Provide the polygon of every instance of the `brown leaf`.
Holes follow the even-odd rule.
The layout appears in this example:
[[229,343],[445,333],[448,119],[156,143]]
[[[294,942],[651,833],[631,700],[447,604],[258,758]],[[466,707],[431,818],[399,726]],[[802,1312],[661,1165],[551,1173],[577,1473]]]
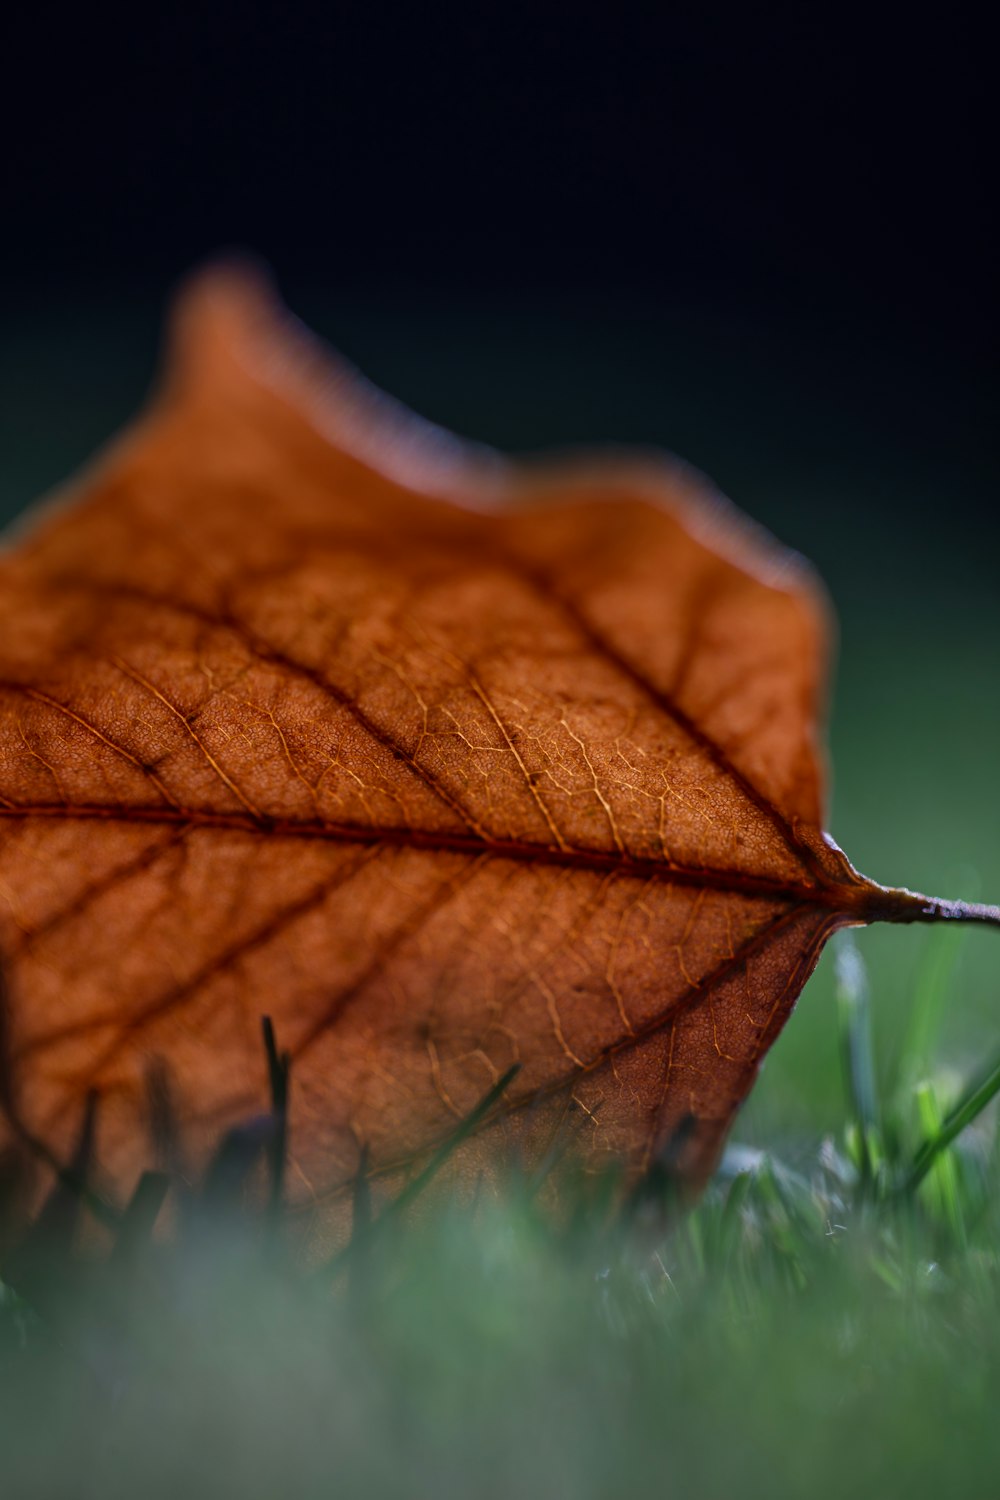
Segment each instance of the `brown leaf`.
[[6,1130],[61,1162],[70,1154],[91,1090],[99,1093],[98,1152],[108,1186],[125,1195],[155,1151],[150,1069],[168,1069],[186,1162],[202,1164],[222,1131],[260,1106],[265,1088],[258,1022],[268,1012],[293,1059],[291,1192],[336,1219],[361,1157],[395,1191],[514,1061],[518,1079],[456,1156],[458,1170],[478,1175],[514,1148],[537,1160],[569,1113],[580,1120],[573,1142],[589,1164],[623,1161],[636,1173],[662,1153],[695,1182],[710,1170],[730,1122],[833,929],[852,923],[998,914],[929,901],[867,882],[824,835],[816,726],[825,673],[826,609],[812,575],[677,465],[599,461],[520,470],[423,426],[310,346],[248,273],[227,269],[194,281],[177,311],[166,390],[150,412],[0,563],[0,939],[9,992],[4,1021]]

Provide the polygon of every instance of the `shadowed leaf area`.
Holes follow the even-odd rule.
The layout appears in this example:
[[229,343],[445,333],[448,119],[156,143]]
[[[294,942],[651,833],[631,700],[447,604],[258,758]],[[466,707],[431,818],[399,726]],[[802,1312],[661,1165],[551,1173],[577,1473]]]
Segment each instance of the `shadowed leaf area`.
[[569,1156],[598,1174],[613,1164],[634,1180],[655,1165],[694,1185],[710,1174],[732,1118],[832,931],[871,920],[1000,919],[996,910],[928,900],[863,879],[825,835],[817,727],[826,674],[826,610],[808,571],[676,465],[601,459],[519,469],[403,415],[308,341],[248,273],[230,268],[198,278],[178,304],[164,389],[151,411],[86,474],[63,507],[38,517],[0,559],[0,950],[5,978],[2,1091],[4,1150],[40,1166],[22,1192],[34,1203],[85,1136],[99,1199],[124,1203],[145,1166],[200,1175],[220,1138],[253,1111],[265,1078],[258,1018],[271,1014],[293,1073],[285,1190],[319,1248],[342,1240],[358,1202],[396,1197],[432,1167],[471,1190],[509,1166],[548,1163],[571,1123]]

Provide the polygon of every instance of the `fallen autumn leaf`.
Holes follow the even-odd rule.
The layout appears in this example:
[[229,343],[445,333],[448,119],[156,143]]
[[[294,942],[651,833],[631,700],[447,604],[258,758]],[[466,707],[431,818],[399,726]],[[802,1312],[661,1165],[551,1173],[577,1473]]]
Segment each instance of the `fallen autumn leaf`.
[[342,1219],[359,1162],[394,1195],[513,1063],[520,1073],[454,1153],[451,1170],[476,1180],[512,1151],[537,1161],[572,1112],[575,1150],[589,1166],[623,1162],[634,1176],[669,1149],[672,1168],[696,1184],[711,1170],[734,1114],[833,930],[873,921],[977,920],[1000,926],[1000,912],[887,889],[860,876],[823,832],[822,772],[816,742],[826,668],[827,610],[808,568],[755,529],[680,465],[600,460],[523,468],[460,444],[399,410],[310,343],[251,274],[228,267],[195,279],[177,306],[165,392],[60,505],[31,523],[0,559],[0,953],[5,978],[0,1144],[65,1163],[93,1093],[102,1187],[123,1196],[158,1149],[154,1080],[168,1078],[186,1163],[203,1165],[220,1133],[257,1106],[264,1088],[258,1022],[268,1012],[293,1061],[290,1191],[322,1238]]

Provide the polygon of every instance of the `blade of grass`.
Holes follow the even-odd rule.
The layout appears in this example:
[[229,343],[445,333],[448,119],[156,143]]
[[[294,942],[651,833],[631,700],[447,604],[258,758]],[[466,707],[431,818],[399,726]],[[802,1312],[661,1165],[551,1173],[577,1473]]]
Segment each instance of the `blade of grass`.
[[394,1201],[389,1212],[397,1214],[407,1207],[430,1183],[454,1152],[471,1134],[502,1096],[520,1071],[521,1064],[513,1064],[462,1120],[456,1129],[433,1155],[425,1168],[402,1191]]
[[353,1235],[350,1243],[321,1268],[320,1272],[334,1272],[369,1243],[372,1237],[403,1212],[428,1186],[454,1152],[472,1133],[502,1096],[520,1071],[522,1065],[514,1064],[487,1092],[461,1121],[456,1128],[433,1154],[425,1167],[401,1192],[371,1225],[364,1236]]
[[271,1100],[271,1109],[274,1127],[268,1150],[270,1165],[269,1217],[273,1220],[280,1217],[287,1149],[287,1122],[291,1058],[288,1052],[279,1052],[271,1016],[263,1016],[261,1021],[263,1038],[267,1060]]
[[904,1080],[911,1080],[924,1074],[930,1065],[932,1051],[940,1029],[942,1017],[959,957],[968,936],[968,927],[944,924],[928,932],[923,960],[918,971],[908,1025],[899,1057],[899,1071]]
[[152,1169],[143,1173],[131,1198],[123,1211],[120,1227],[108,1263],[117,1267],[128,1265],[149,1243],[154,1225],[170,1185],[170,1178],[165,1174]]
[[258,1116],[228,1131],[224,1136],[205,1173],[200,1194],[201,1208],[213,1217],[236,1212],[247,1184],[264,1153],[270,1151],[274,1133],[274,1122],[270,1116]]
[[794,1210],[788,1195],[783,1189],[773,1161],[769,1156],[765,1156],[753,1181],[755,1197],[766,1218],[770,1239],[779,1260],[784,1266],[795,1286],[800,1289],[805,1285],[806,1279],[803,1263],[803,1251],[805,1247],[798,1215]]
[[727,1271],[742,1233],[742,1218],[753,1184],[753,1174],[748,1170],[742,1170],[735,1175],[729,1187],[718,1218],[713,1251],[717,1267],[723,1274]]
[[978,1117],[1000,1090],[1000,1056],[997,1056],[980,1080],[970,1085],[954,1107],[937,1127],[929,1132],[915,1154],[909,1171],[904,1179],[900,1189],[903,1194],[912,1194],[924,1179],[942,1152],[946,1150],[962,1131]]
[[[959,1243],[964,1245],[966,1241],[964,1220],[962,1215],[960,1186],[954,1156],[943,1148],[937,1155],[925,1174],[921,1189],[929,1198],[939,1218],[946,1223]],[[916,1089],[916,1100],[921,1126],[927,1138],[934,1138],[942,1131],[942,1115],[939,1097],[933,1082],[925,1079]]]
[[844,933],[837,948],[835,964],[835,989],[840,1037],[843,1073],[847,1091],[847,1100],[856,1134],[857,1165],[863,1189],[871,1189],[882,1154],[880,1125],[868,983],[863,961],[849,933]]

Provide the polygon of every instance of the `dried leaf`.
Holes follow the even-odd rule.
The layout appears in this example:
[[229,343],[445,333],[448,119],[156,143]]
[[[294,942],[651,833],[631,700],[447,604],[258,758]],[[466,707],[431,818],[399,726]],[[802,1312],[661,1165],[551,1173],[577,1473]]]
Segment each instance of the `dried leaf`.
[[395,1193],[514,1062],[521,1072],[455,1158],[456,1170],[476,1177],[513,1150],[537,1162],[569,1113],[580,1119],[573,1146],[590,1165],[622,1161],[635,1173],[659,1158],[695,1182],[710,1171],[730,1122],[833,929],[851,923],[961,916],[996,922],[997,911],[937,903],[867,882],[825,835],[816,728],[825,675],[826,609],[811,574],[676,465],[600,461],[522,469],[465,447],[403,413],[309,343],[248,273],[228,268],[195,280],[178,305],[166,388],[147,416],[0,560],[0,949],[6,974],[3,1092],[7,1138],[66,1161],[92,1094],[100,1097],[96,1147],[106,1186],[125,1198],[165,1135],[151,1080],[170,1078],[173,1148],[195,1167],[264,1097],[259,1018],[267,1012],[292,1059],[290,1191],[325,1223],[351,1202],[359,1159]]

